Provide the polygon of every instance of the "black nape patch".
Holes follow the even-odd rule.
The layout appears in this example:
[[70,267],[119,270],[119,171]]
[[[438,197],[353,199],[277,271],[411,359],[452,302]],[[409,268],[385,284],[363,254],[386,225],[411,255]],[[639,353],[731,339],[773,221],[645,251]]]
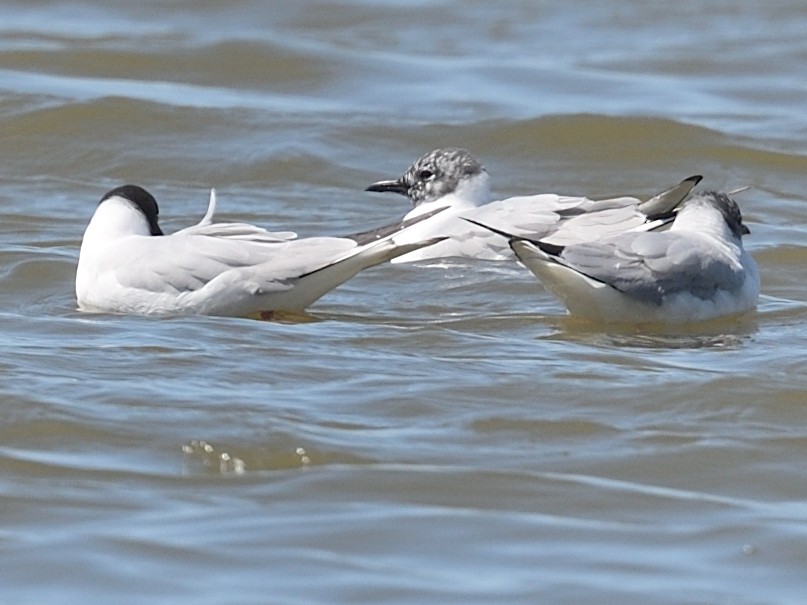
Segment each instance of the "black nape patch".
[[127,184],[116,188],[110,191],[103,196],[100,203],[113,197],[119,197],[125,199],[130,202],[139,209],[144,215],[149,225],[151,235],[160,237],[163,233],[158,223],[159,208],[155,198],[146,190],[136,185]]
[[737,203],[726,193],[713,191],[706,191],[703,195],[711,196],[715,205],[723,216],[727,224],[734,234],[739,238],[751,232],[743,222],[741,211]]

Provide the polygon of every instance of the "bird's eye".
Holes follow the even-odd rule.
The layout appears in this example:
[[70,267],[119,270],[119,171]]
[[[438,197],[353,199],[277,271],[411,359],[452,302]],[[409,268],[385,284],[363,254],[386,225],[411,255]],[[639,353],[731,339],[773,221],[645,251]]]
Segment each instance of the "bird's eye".
[[418,179],[424,181],[429,179],[433,177],[434,173],[428,169],[424,169],[418,172]]

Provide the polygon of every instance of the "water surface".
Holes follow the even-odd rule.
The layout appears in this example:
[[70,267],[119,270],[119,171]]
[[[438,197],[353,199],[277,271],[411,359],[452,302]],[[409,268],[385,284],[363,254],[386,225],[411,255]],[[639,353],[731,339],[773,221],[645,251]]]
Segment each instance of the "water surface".
[[[805,186],[807,15],[798,1],[682,3],[654,7],[647,3],[390,1],[295,2],[279,5],[244,2],[12,2],[0,25],[0,442],[0,603],[351,603],[802,603],[807,585],[807,330]],[[81,236],[101,194],[124,182],[138,183],[156,194],[167,232],[196,222],[204,212],[210,186],[218,188],[220,216],[307,235],[348,233],[383,224],[407,211],[406,199],[363,192],[368,183],[396,176],[421,153],[445,145],[464,145],[484,161],[499,196],[534,193],[649,196],[691,174],[703,174],[706,188],[753,187],[738,198],[753,233],[746,241],[761,266],[763,293],[758,312],[739,318],[668,330],[587,324],[564,316],[562,307],[517,264],[447,263],[431,267],[389,265],[368,270],[317,302],[306,317],[280,323],[221,318],[141,318],[77,313],[72,284]]]

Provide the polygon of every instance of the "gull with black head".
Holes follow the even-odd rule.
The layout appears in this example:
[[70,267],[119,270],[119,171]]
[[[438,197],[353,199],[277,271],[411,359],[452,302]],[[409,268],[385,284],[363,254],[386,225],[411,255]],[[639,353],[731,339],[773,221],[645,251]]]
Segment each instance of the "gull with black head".
[[208,211],[198,224],[167,235],[159,227],[157,202],[151,194],[139,186],[125,185],[110,191],[103,196],[84,233],[76,276],[76,293],[79,308],[84,311],[126,313],[145,315],[208,315],[269,317],[274,311],[301,311],[324,295],[364,269],[437,242],[440,238],[421,238],[411,230],[418,220],[399,222],[368,233],[345,237],[314,237],[297,239],[294,232],[271,232],[248,223],[213,223],[216,204],[215,190],[211,192]]

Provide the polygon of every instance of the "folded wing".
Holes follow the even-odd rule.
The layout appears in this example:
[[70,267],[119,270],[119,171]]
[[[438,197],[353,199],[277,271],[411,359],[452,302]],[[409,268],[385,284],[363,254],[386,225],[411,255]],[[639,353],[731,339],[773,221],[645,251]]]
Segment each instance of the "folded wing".
[[717,290],[736,291],[743,287],[744,271],[737,258],[716,247],[703,238],[694,235],[666,232],[662,233],[628,233],[597,242],[578,244],[563,248],[558,255],[548,255],[549,259],[608,285],[640,301],[660,304],[664,297],[684,291],[704,300],[711,298]]

